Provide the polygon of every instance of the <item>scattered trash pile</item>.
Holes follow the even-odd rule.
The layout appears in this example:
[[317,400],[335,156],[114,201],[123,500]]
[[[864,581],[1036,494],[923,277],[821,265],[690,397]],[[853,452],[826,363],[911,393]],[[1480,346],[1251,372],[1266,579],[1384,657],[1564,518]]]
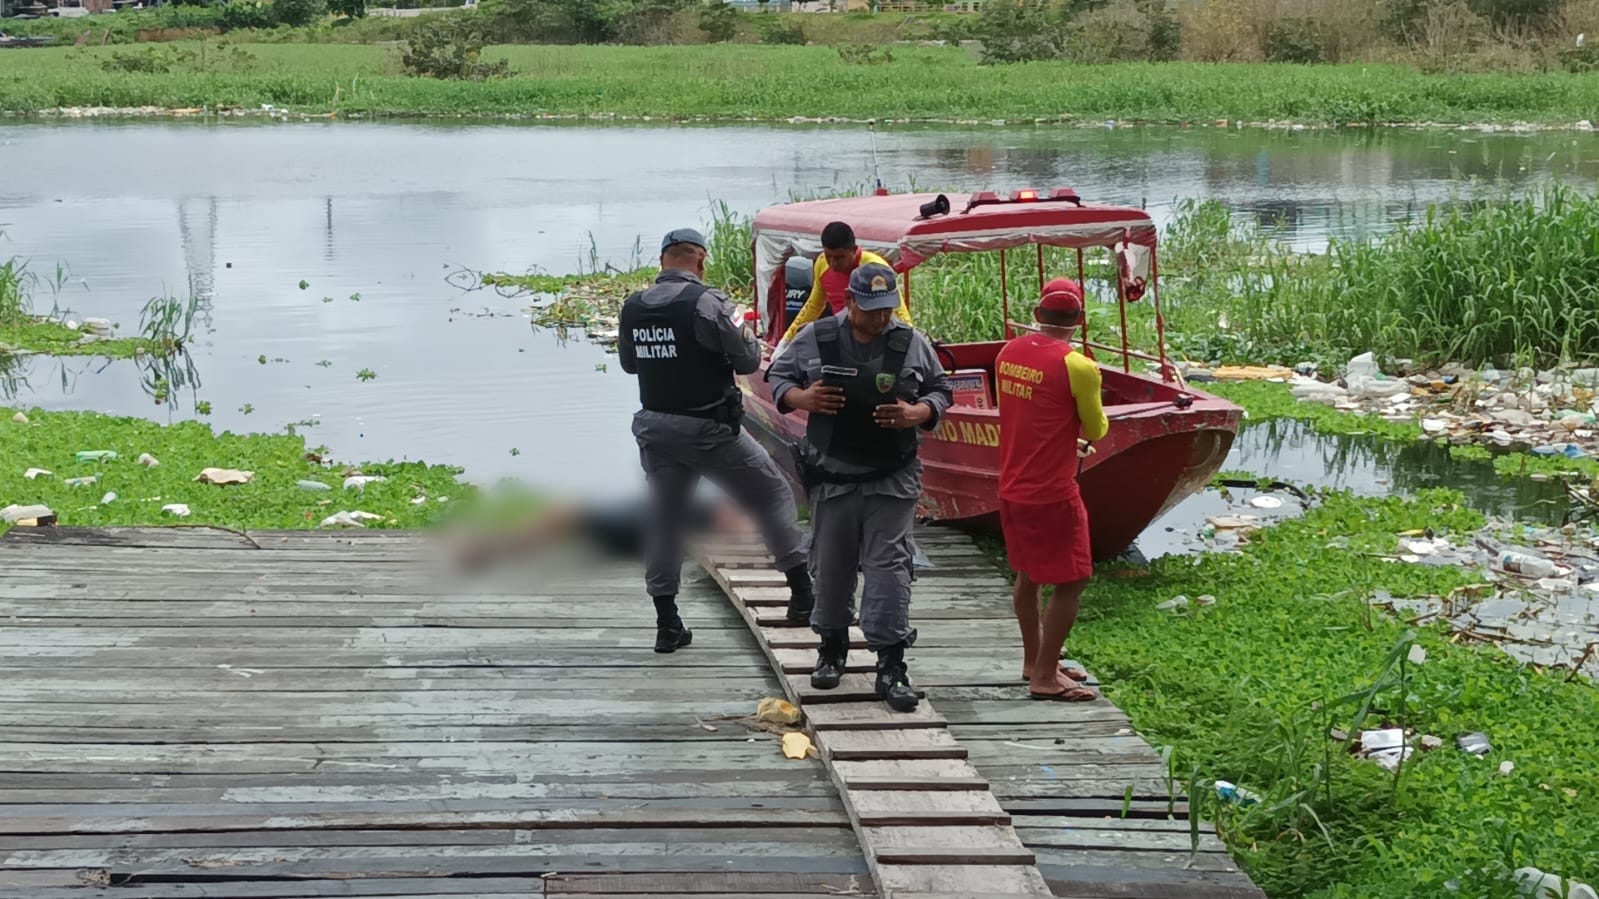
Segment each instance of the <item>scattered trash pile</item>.
[[[13,503],[0,508],[0,521],[20,527],[50,527],[59,524],[59,514],[47,505],[35,503]],[[229,487],[254,483],[256,472],[207,466],[194,477],[194,482]],[[387,520],[384,516],[356,509],[339,511],[322,519],[317,527],[365,528],[367,523]],[[364,475],[351,467],[341,473],[343,491],[360,495],[369,484],[387,481],[386,477]],[[80,464],[117,462],[119,454],[112,450],[85,450],[75,453],[75,461]],[[159,511],[173,518],[188,518],[193,512],[187,503],[165,503]],[[62,478],[68,487],[89,487],[100,482],[101,474]],[[296,485],[302,490],[313,492],[330,492],[335,488],[323,482],[314,480],[298,480]],[[29,466],[23,473],[26,480],[57,477],[52,470]],[[81,509],[86,510],[109,505],[120,500],[116,492],[106,492],[99,501]],[[157,467],[161,462],[147,452],[137,458],[137,464],[149,468]],[[14,424],[29,425],[29,420],[24,413],[18,412],[11,418]],[[431,498],[420,493],[409,501],[414,505],[425,505]],[[155,496],[134,500],[141,502],[161,502],[163,497]],[[435,503],[448,503],[449,496],[432,497]],[[322,500],[319,505],[331,505],[333,500]]]
[[1368,601],[1418,623],[1442,620],[1464,638],[1494,644],[1520,662],[1541,667],[1566,668],[1599,680],[1599,536],[1571,525],[1558,529],[1538,529],[1522,524],[1495,522],[1461,546],[1426,532],[1401,534],[1392,560],[1398,563],[1451,566],[1483,571],[1483,581],[1461,587],[1444,597],[1396,598],[1380,590]]
[[1512,372],[1491,369],[1475,370],[1453,363],[1432,371],[1412,371],[1409,360],[1397,360],[1398,376],[1384,374],[1369,351],[1349,360],[1342,377],[1321,379],[1314,364],[1303,363],[1291,369],[1281,366],[1228,366],[1211,370],[1188,368],[1182,371],[1189,381],[1261,380],[1286,382],[1298,400],[1325,404],[1341,411],[1374,415],[1393,421],[1418,421],[1428,437],[1458,445],[1470,444],[1576,458],[1599,454],[1599,368],[1565,367],[1541,371],[1525,368]]

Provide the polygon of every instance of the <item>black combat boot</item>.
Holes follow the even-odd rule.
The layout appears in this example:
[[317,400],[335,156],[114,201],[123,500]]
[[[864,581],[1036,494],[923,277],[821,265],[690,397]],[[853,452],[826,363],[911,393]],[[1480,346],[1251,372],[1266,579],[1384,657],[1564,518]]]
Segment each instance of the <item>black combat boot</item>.
[[877,696],[882,699],[894,710],[900,712],[912,712],[919,706],[919,699],[909,680],[904,656],[905,644],[901,643],[878,651],[877,674],[875,688]]
[[786,618],[789,626],[800,627],[808,626],[814,606],[814,597],[811,576],[803,563],[785,573],[790,591],[790,599],[787,607]]
[[838,687],[846,667],[849,644],[849,634],[848,629],[822,631],[817,663],[811,677],[811,684],[815,689],[828,690]]
[[680,648],[689,646],[692,641],[692,632],[683,623],[679,616],[675,601],[675,594],[652,597],[657,613],[657,636],[654,649],[655,653],[671,653]]

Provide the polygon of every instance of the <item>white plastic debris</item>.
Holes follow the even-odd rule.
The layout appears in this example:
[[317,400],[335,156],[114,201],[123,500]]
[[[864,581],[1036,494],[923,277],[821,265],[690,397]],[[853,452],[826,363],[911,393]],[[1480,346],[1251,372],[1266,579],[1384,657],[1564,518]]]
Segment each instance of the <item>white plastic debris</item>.
[[166,504],[162,507],[161,511],[172,514],[178,517],[187,517],[192,513],[186,504],[180,503]]
[[107,505],[113,502],[117,499],[117,494],[114,492],[107,492],[100,501],[100,505]]
[[1361,735],[1361,746],[1365,756],[1387,770],[1395,770],[1413,754],[1413,747],[1405,745],[1404,730],[1397,728],[1363,731]]
[[1274,496],[1262,495],[1251,500],[1250,504],[1256,508],[1273,509],[1280,508],[1283,504],[1282,500]]
[[112,333],[113,327],[111,320],[103,318],[92,317],[85,319],[83,326],[89,330],[99,335],[108,335]]
[[1421,425],[1424,432],[1428,434],[1441,434],[1448,430],[1448,423],[1439,419],[1430,419],[1422,419]]
[[12,418],[12,421],[19,424],[29,424],[29,419],[25,414],[19,411],[14,414]]
[[1500,775],[1505,776],[1509,776],[1515,768],[1514,761],[1506,760],[1501,763],[1498,769]]
[[48,506],[36,504],[27,506],[12,504],[0,510],[0,519],[13,524],[21,521],[46,517],[55,514]]
[[1175,610],[1186,607],[1190,600],[1184,595],[1179,595],[1171,599],[1160,603],[1156,605],[1156,610],[1166,611]]
[[382,516],[358,510],[356,511],[341,511],[322,520],[318,527],[348,527],[365,528],[364,521],[375,521],[382,520]]
[[158,460],[149,453],[143,453],[137,459],[138,463],[146,467],[155,467],[160,464]]
[[297,487],[304,490],[313,491],[331,491],[331,487],[323,482],[305,479],[296,481]]
[[1381,378],[1379,369],[1372,353],[1366,352],[1351,359],[1346,368],[1346,380],[1349,395],[1372,398],[1383,398],[1408,393],[1410,386],[1407,381]]
[[1511,878],[1518,883],[1521,891],[1533,899],[1599,899],[1599,893],[1590,885],[1573,880],[1568,880],[1552,873],[1547,873],[1535,867],[1527,866],[1515,870]]
[[83,476],[85,477],[70,478],[65,480],[65,485],[74,487],[81,486],[87,486],[95,484],[98,480],[98,476]]
[[200,482],[220,485],[241,484],[250,482],[254,476],[254,472],[209,467],[202,470],[193,480]]
[[427,496],[417,496],[410,501],[411,504],[416,505],[424,505],[427,501]]
[[1206,606],[1210,605],[1214,605],[1217,601],[1216,597],[1212,595],[1206,594],[1198,596],[1194,601],[1198,604]]
[[358,491],[364,491],[365,486],[370,483],[387,481],[386,477],[380,476],[369,476],[357,475],[346,478],[343,484],[344,489],[354,489]]
[[31,480],[41,476],[49,476],[53,474],[51,471],[37,468],[28,468],[24,474],[24,478]]
[[1424,750],[1431,751],[1441,748],[1443,744],[1442,738],[1431,735],[1422,736],[1421,745]]
[[1414,644],[1410,648],[1407,657],[1410,664],[1417,665],[1423,664],[1427,657],[1427,653],[1424,647]]

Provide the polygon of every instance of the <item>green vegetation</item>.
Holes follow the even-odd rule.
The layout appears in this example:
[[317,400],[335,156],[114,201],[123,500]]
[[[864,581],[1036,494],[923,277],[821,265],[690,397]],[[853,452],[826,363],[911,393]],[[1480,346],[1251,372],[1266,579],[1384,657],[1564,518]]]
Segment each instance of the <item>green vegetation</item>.
[[[85,326],[69,329],[65,312],[58,308],[47,314],[37,314],[34,309],[33,295],[40,283],[37,273],[28,270],[26,264],[14,258],[0,264],[0,356],[17,350],[58,355],[101,355],[116,358],[130,358],[143,350],[154,349],[168,341],[133,338],[88,340],[90,329]],[[158,323],[144,332],[151,337],[168,338],[173,336],[169,329],[177,323],[162,315],[157,315]],[[65,276],[59,271],[52,287],[58,290]]]
[[1315,122],[1569,122],[1599,119],[1599,80],[1566,73],[1429,75],[1398,65],[1327,66],[1162,64],[1075,65],[1059,61],[982,67],[957,48],[896,47],[890,63],[854,65],[826,47],[493,47],[483,53],[481,62],[506,61],[513,75],[481,82],[404,76],[396,49],[366,46],[237,45],[250,59],[244,70],[176,64],[163,71],[106,71],[118,48],[44,49],[0,56],[0,110],[25,113],[62,107],[259,108],[264,104],[310,114],[486,116],[604,115],[771,120],[800,116],[946,121],[1123,120],[1205,122],[1223,118]]
[[[1069,649],[1106,683],[1106,696],[1127,711],[1138,731],[1154,744],[1173,747],[1173,771],[1258,884],[1272,897],[1516,896],[1513,886],[1497,879],[1526,863],[1586,880],[1599,870],[1599,843],[1590,838],[1599,807],[1599,745],[1590,736],[1599,723],[1599,695],[1590,684],[1519,666],[1494,647],[1456,644],[1442,626],[1411,627],[1375,613],[1365,601],[1379,588],[1398,596],[1443,595],[1473,578],[1469,570],[1385,563],[1401,532],[1429,529],[1460,542],[1484,523],[1453,491],[1430,491],[1410,500],[1332,494],[1305,515],[1254,534],[1240,553],[1161,559],[1144,571],[1104,567],[1090,587]],[[1331,727],[1350,733],[1385,726],[1409,726],[1445,740],[1442,749],[1417,753],[1398,776],[1348,753],[1346,744],[1326,736]],[[1265,797],[1247,808],[1219,802],[1209,782],[1226,779]],[[1217,596],[1217,604],[1181,614],[1155,610],[1156,604],[1179,594]],[[1495,749],[1485,760],[1456,749],[1455,735],[1486,731]],[[1412,639],[1428,653],[1420,666],[1404,663]],[[1515,769],[1501,776],[1498,765],[1508,759]],[[1443,885],[1458,879],[1458,893]]]
[[[450,503],[472,500],[474,489],[455,480],[461,469],[413,462],[388,462],[358,466],[359,474],[386,477],[385,481],[368,483],[361,491],[343,489],[344,469],[308,452],[303,438],[281,434],[216,433],[205,423],[190,421],[164,426],[149,420],[92,413],[25,410],[26,424],[13,420],[16,409],[0,407],[0,505],[45,504],[57,513],[62,526],[121,526],[171,524],[205,524],[236,528],[310,528],[339,511],[362,511],[384,516],[367,527],[421,527],[438,521]],[[194,480],[207,467],[255,472],[249,483],[220,486]],[[115,451],[116,459],[78,462],[76,453],[102,450]],[[182,518],[162,511],[163,505],[185,503],[192,514]],[[323,482],[331,491],[313,491],[296,486],[299,480]],[[160,462],[149,468],[137,460],[146,452]],[[94,484],[70,485],[67,480],[95,476]],[[24,476],[30,467],[52,472],[29,479]],[[114,501],[101,502],[106,493],[116,493]]]

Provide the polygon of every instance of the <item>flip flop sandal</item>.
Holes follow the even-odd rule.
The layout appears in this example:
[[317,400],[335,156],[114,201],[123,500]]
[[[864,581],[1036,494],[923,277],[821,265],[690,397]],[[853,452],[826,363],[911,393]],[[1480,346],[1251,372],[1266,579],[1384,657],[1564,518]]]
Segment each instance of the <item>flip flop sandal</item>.
[[1029,692],[1030,699],[1038,701],[1085,702],[1099,698],[1097,693],[1087,687],[1078,686],[1068,688],[1058,693],[1041,693]]
[[[1088,678],[1086,671],[1069,668],[1065,665],[1061,663],[1060,670],[1066,677],[1079,683],[1085,683]],[[1027,682],[1031,679],[1025,676],[1018,679],[1022,682]]]

